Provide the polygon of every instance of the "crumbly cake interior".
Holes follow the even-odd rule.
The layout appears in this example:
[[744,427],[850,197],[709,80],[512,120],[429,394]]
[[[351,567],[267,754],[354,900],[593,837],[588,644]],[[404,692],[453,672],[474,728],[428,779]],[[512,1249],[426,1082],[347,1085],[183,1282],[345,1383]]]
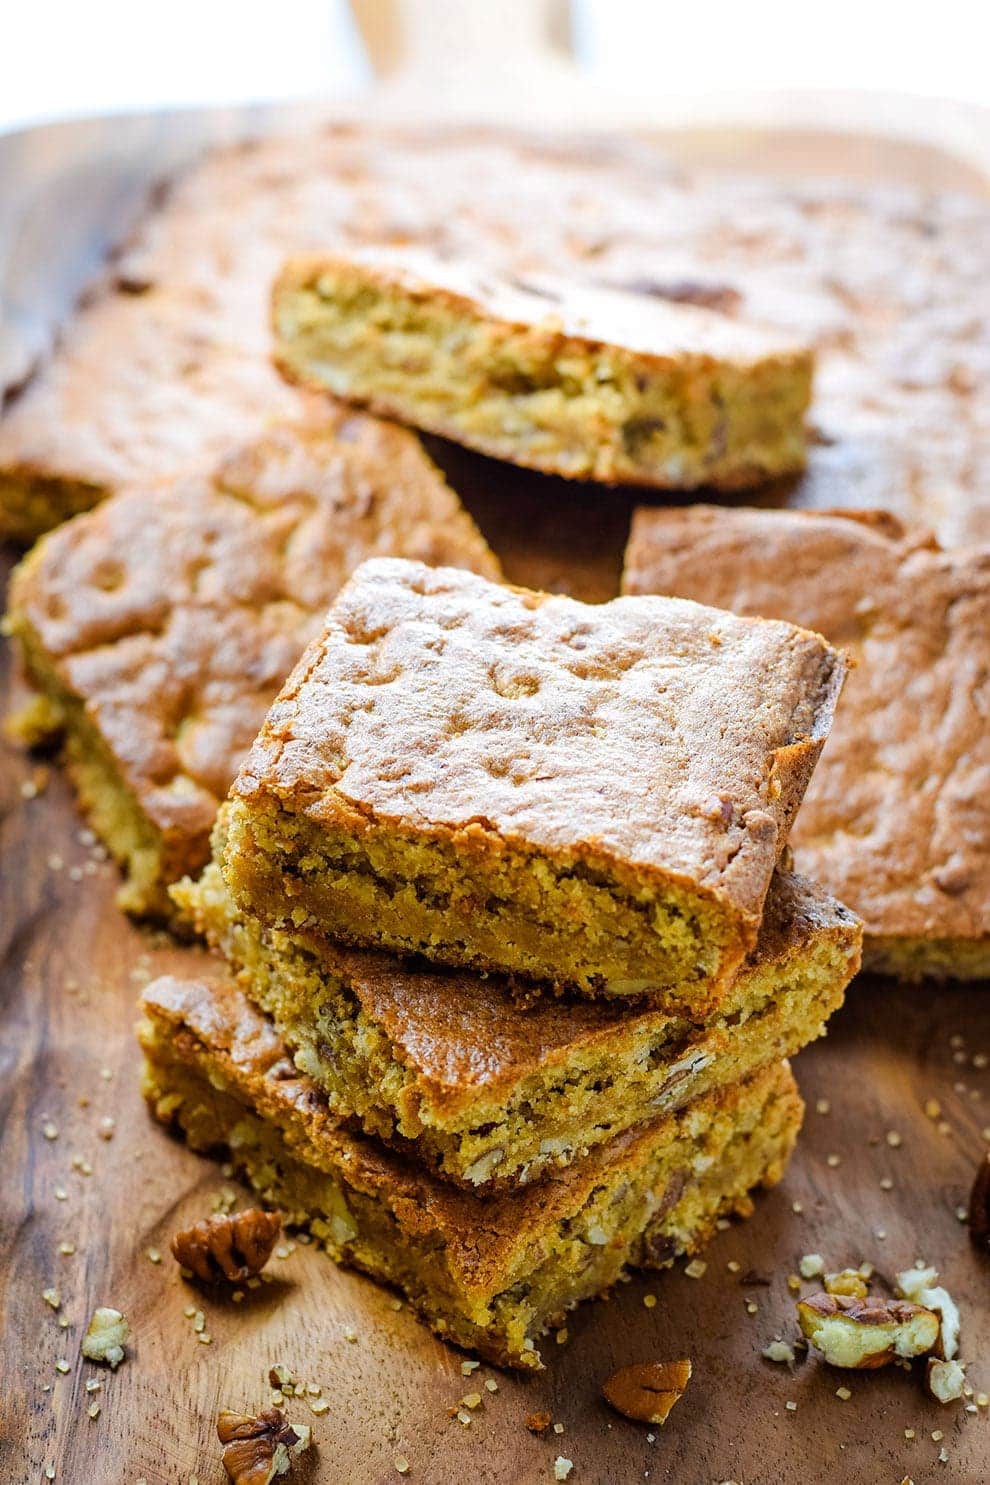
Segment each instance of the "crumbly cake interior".
[[[623,883],[621,869],[608,874],[577,858],[560,862],[506,843],[489,856],[461,852],[449,838],[368,820],[359,832],[317,825],[268,797],[247,802],[233,797],[217,832],[222,870],[237,902],[275,926],[311,927],[340,941],[482,969],[498,964],[522,976],[542,981],[549,971],[554,989],[573,986],[588,994],[619,997],[662,991],[668,1004],[700,1009],[713,1002],[713,980],[721,986],[742,958],[744,947],[717,901],[673,884]],[[470,941],[455,939],[450,925],[460,919],[470,927]],[[630,962],[641,967],[635,979],[629,976]]]
[[[857,930],[812,932],[781,956],[762,961],[757,954],[740,973],[719,1010],[705,1024],[655,1011],[617,1010],[607,1038],[579,1036],[563,1056],[534,1061],[514,1079],[454,1090],[425,1080],[382,1023],[365,1009],[351,983],[313,936],[263,929],[256,919],[239,914],[214,861],[197,883],[185,882],[172,891],[180,905],[243,978],[247,995],[271,1016],[301,1069],[326,1093],[331,1106],[344,1117],[357,1116],[365,1130],[392,1143],[416,1142],[409,1150],[444,1177],[470,1186],[524,1182],[563,1166],[624,1131],[793,1053],[822,1033],[859,961]],[[504,985],[478,980],[478,996],[507,1001]],[[515,1022],[533,1013],[510,1006],[503,1012]]]
[[627,1265],[666,1266],[680,1253],[696,1251],[710,1236],[720,1214],[751,1211],[750,1189],[778,1181],[796,1136],[802,1106],[785,1065],[757,1079],[737,1099],[732,1116],[704,1106],[677,1122],[664,1121],[657,1145],[633,1163],[606,1170],[572,1212],[550,1221],[526,1251],[526,1262],[481,1288],[465,1283],[440,1234],[390,1201],[387,1188],[363,1189],[347,1180],[346,1162],[321,1161],[319,1148],[293,1136],[290,1149],[276,1125],[258,1116],[203,1049],[177,1057],[170,1032],[151,1020],[141,1034],[147,1054],[143,1090],[157,1118],[178,1127],[195,1150],[228,1153],[232,1162],[265,1202],[280,1208],[292,1224],[308,1227],[332,1258],[399,1287],[417,1312],[439,1335],[500,1364],[527,1369],[542,1367],[537,1340],[575,1305],[610,1288]]
[[[619,346],[581,340],[543,327],[493,322],[466,302],[416,294],[345,265],[324,264],[305,282],[294,282],[291,267],[275,293],[275,320],[280,364],[291,376],[521,464],[580,478],[684,488],[708,483],[739,487],[803,467],[805,450],[803,418],[810,396],[810,364],[784,357],[743,365],[691,355],[653,362]],[[556,307],[549,297],[542,302],[549,317]]]
[[72,780],[81,810],[127,876],[117,895],[118,906],[133,914],[165,919],[174,911],[167,890],[167,882],[209,856],[209,835],[205,831],[198,841],[185,842],[175,858],[161,830],[156,827],[126,783],[100,731],[91,718],[82,699],[65,686],[26,616],[15,613],[10,615],[9,630],[16,635],[24,667],[37,693],[11,721],[8,729],[23,745],[33,747],[60,737],[63,761]]

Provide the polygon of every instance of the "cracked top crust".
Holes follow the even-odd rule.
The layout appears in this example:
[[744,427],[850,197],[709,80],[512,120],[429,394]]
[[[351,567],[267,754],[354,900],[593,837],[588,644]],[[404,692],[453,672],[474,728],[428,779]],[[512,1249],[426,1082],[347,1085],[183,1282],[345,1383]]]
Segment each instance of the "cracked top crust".
[[321,402],[310,422],[281,426],[227,456],[212,475],[185,478],[149,497],[145,489],[122,493],[53,532],[34,549],[15,573],[9,601],[13,628],[39,649],[63,688],[83,701],[121,773],[151,821],[174,841],[180,868],[193,869],[207,857],[206,839],[218,807],[279,686],[323,621],[326,608],[355,566],[373,553],[402,553],[430,562],[465,563],[494,578],[499,566],[473,523],[413,435],[392,425]]
[[638,509],[627,554],[624,587],[630,593],[662,592],[815,627],[855,658],[830,738],[791,837],[798,866],[824,883],[864,919],[868,935],[881,938],[974,940],[987,937],[990,902],[990,550],[942,551],[927,532],[883,514],[813,514],[696,507],[682,510]]
[[[982,200],[810,178],[793,182],[684,171],[635,141],[553,138],[477,130],[337,128],[214,153],[181,176],[133,235],[67,328],[54,356],[0,418],[0,520],[26,531],[59,518],[45,481],[81,483],[80,497],[90,503],[123,486],[168,477],[262,431],[272,417],[293,417],[300,395],[281,381],[268,361],[267,290],[284,258],[319,246],[418,245],[457,254],[507,273],[558,272],[674,300],[713,305],[817,347],[815,422],[821,433],[803,478],[769,498],[819,506],[878,504],[935,525],[944,541],[990,539],[990,399],[977,393],[986,384],[990,313],[986,254],[990,209]],[[17,509],[33,488],[43,508],[39,513]]]
[[[429,1175],[415,1164],[344,1128],[328,1110],[325,1097],[311,1079],[297,1072],[285,1046],[269,1022],[229,980],[162,977],[145,988],[140,1002],[147,1019],[140,1038],[151,1056],[191,1064],[203,1074],[214,1072],[263,1119],[277,1126],[296,1157],[342,1177],[350,1186],[389,1203],[403,1231],[443,1242],[453,1276],[466,1290],[481,1294],[497,1292],[511,1283],[516,1268],[532,1265],[532,1249],[553,1225],[579,1209],[597,1186],[635,1173],[664,1141],[675,1139],[683,1122],[696,1132],[704,1119],[690,1110],[623,1134],[564,1171],[553,1171],[536,1185],[503,1194],[472,1195]],[[796,1124],[801,1108],[787,1063],[771,1066],[748,1081],[702,1100],[706,1114],[737,1122],[776,1097],[785,1101]],[[690,1142],[685,1165],[696,1151]]]
[[618,599],[596,607],[563,597],[498,586],[468,574],[395,560],[374,560],[358,570],[328,615],[327,626],[286,682],[233,786],[232,796],[252,804],[267,795],[318,824],[361,832],[367,822],[456,839],[468,851],[474,833],[568,865],[604,863],[636,879],[678,879],[721,901],[734,918],[755,931],[770,878],[828,729],[844,671],[843,658],[818,636],[787,625],[747,621],[676,599]]

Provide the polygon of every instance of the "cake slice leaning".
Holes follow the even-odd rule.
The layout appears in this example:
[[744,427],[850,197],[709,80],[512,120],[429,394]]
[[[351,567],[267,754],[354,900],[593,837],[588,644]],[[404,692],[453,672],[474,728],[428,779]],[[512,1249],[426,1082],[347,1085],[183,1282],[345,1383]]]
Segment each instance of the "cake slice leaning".
[[579,1163],[531,1188],[484,1198],[458,1190],[340,1125],[312,1080],[298,1074],[273,1028],[230,982],[165,978],[146,987],[143,997],[144,1092],[156,1118],[179,1129],[195,1150],[225,1153],[264,1201],[281,1209],[289,1223],[307,1227],[333,1258],[398,1287],[436,1333],[499,1364],[526,1369],[542,1367],[538,1342],[577,1302],[605,1292],[629,1265],[661,1266],[704,1245],[724,1213],[752,1211],[750,1190],[779,1180],[800,1126],[802,1105],[787,1064],[774,1064],[746,1082],[619,1138]]
[[478,1190],[521,1185],[564,1167],[618,1135],[795,1053],[822,1033],[860,962],[861,928],[854,916],[805,879],[778,872],[770,886],[759,940],[721,1005],[702,1022],[651,1007],[542,997],[522,1005],[504,978],[440,969],[367,950],[348,949],[306,932],[269,929],[237,909],[214,862],[196,883],[187,881],[172,889],[187,916],[225,957],[247,996],[272,1018],[298,1069],[310,1076],[332,1109],[453,1183]]

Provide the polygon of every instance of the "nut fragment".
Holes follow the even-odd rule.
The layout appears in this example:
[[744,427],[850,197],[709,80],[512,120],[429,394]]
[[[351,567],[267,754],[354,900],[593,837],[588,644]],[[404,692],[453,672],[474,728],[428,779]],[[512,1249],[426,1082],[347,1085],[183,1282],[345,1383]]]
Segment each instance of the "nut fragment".
[[529,1413],[524,1420],[524,1426],[531,1432],[537,1434],[545,1433],[549,1428],[553,1417],[548,1411]]
[[281,1214],[250,1209],[239,1213],[223,1214],[206,1219],[174,1235],[171,1241],[171,1251],[178,1262],[205,1283],[240,1282],[258,1274],[268,1261],[281,1228]]
[[913,1357],[931,1352],[939,1338],[939,1319],[935,1312],[902,1300],[865,1299],[837,1294],[820,1293],[798,1302],[797,1313],[801,1330],[810,1343],[820,1350],[828,1363],[841,1368],[871,1369],[883,1366],[896,1357]]
[[692,1375],[692,1365],[689,1359],[672,1361],[634,1364],[616,1371],[601,1387],[605,1399],[616,1411],[633,1420],[662,1425],[684,1392]]
[[87,1360],[107,1362],[114,1371],[125,1358],[124,1344],[130,1333],[128,1322],[120,1311],[108,1307],[98,1307],[93,1314],[81,1345],[82,1354]]
[[217,1433],[223,1447],[222,1461],[228,1477],[236,1485],[267,1485],[278,1476],[286,1474],[291,1467],[291,1457],[304,1451],[310,1446],[310,1428],[304,1425],[290,1425],[279,1408],[269,1408],[254,1416],[223,1410],[217,1416]]
[[958,1308],[951,1296],[939,1283],[939,1274],[933,1267],[910,1269],[897,1274],[895,1282],[895,1292],[904,1298],[935,1312],[940,1324],[938,1340],[935,1349],[937,1356],[950,1361],[957,1355],[960,1327],[960,1317]]
[[868,1295],[868,1286],[865,1280],[856,1269],[845,1269],[844,1270],[826,1275],[823,1282],[825,1291],[830,1294],[839,1294],[851,1297],[863,1299]]
[[956,1360],[942,1360],[930,1359],[927,1364],[926,1377],[926,1384],[930,1393],[942,1404],[957,1400],[962,1397],[966,1381],[964,1367]]
[[988,1152],[979,1166],[971,1192],[968,1211],[968,1222],[971,1241],[984,1252],[990,1253],[990,1152]]

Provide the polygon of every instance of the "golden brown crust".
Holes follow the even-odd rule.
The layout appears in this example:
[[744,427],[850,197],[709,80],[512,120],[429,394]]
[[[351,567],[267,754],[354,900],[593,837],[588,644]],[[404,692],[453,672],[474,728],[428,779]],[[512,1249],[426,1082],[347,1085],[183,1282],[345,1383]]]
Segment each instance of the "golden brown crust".
[[33,550],[13,576],[10,597],[11,622],[40,684],[48,683],[47,668],[68,697],[80,700],[127,788],[163,841],[165,879],[171,880],[204,864],[215,811],[260,726],[270,702],[352,569],[371,554],[399,553],[429,562],[466,563],[488,576],[498,576],[498,563],[469,517],[413,435],[395,426],[322,402],[307,420],[275,427],[258,440],[230,452],[211,475],[190,476],[161,489],[124,492],[52,533]]
[[978,974],[990,963],[990,820],[986,782],[990,765],[987,658],[990,653],[990,550],[944,552],[925,529],[905,526],[886,512],[812,514],[695,507],[688,510],[637,510],[627,555],[624,588],[631,593],[663,592],[808,625],[850,651],[855,660],[826,750],[802,807],[792,838],[798,866],[824,883],[865,920],[869,963],[901,973]]
[[[499,1292],[549,1226],[580,1207],[596,1186],[624,1171],[633,1175],[659,1143],[675,1138],[681,1123],[693,1117],[689,1111],[628,1132],[565,1171],[552,1173],[537,1185],[503,1194],[476,1196],[443,1183],[415,1165],[342,1127],[327,1110],[325,1100],[311,1080],[297,1073],[271,1025],[229,980],[184,980],[164,976],[145,988],[141,1006],[150,1023],[141,1035],[148,1051],[154,1051],[156,1036],[166,1034],[169,1056],[214,1073],[262,1118],[276,1126],[297,1158],[343,1177],[347,1185],[388,1202],[402,1235],[418,1240],[431,1238],[444,1243],[449,1269],[464,1292],[480,1295]],[[735,1110],[776,1094],[794,1106],[789,1117],[796,1126],[801,1106],[785,1063],[766,1069],[746,1083],[702,1100],[706,1112],[732,1115]]]
[[249,811],[272,799],[323,829],[338,825],[359,834],[370,822],[435,839],[453,839],[464,854],[513,846],[527,854],[623,872],[642,883],[676,881],[721,904],[747,950],[754,941],[769,880],[830,724],[844,669],[841,657],[817,636],[785,626],[743,624],[713,610],[664,599],[621,599],[599,606],[487,583],[468,574],[387,560],[367,563],[343,590],[321,635],[287,681],[238,775],[230,797]]
[[990,413],[979,391],[986,334],[985,251],[990,215],[984,201],[813,179],[784,183],[719,173],[685,173],[633,140],[552,138],[486,130],[334,128],[212,154],[182,177],[140,227],[67,329],[55,357],[8,409],[0,424],[0,520],[28,535],[125,485],[146,485],[257,434],[270,418],[293,415],[299,398],[270,367],[266,319],[268,286],[283,259],[318,244],[419,243],[510,272],[555,271],[668,298],[708,302],[817,345],[819,360],[815,415],[821,434],[806,474],[787,497],[797,503],[876,503],[937,525],[944,540],[988,539],[990,530]]

